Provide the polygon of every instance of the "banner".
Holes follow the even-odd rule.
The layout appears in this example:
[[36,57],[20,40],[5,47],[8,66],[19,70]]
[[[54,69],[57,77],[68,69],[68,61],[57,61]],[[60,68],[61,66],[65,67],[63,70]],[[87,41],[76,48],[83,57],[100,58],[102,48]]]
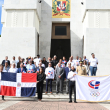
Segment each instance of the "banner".
[[36,86],[37,74],[35,73],[14,73],[2,72],[0,76],[1,82],[0,81],[1,86],[0,95],[9,96],[24,97],[26,97],[35,96],[36,92]]
[[70,10],[71,0],[52,0],[52,18],[70,18]]
[[98,77],[94,77],[80,76],[77,75],[75,76],[76,80],[76,99],[82,100],[85,101],[98,102],[105,101],[109,101],[110,99],[110,75],[108,76]]

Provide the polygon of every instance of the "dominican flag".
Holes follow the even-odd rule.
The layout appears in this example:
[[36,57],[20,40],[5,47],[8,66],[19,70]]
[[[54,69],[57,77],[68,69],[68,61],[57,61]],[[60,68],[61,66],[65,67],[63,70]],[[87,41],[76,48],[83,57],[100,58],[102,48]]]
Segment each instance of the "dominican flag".
[[48,74],[51,75],[54,73],[50,71],[49,70]]
[[0,80],[1,79],[0,83],[1,83],[0,95],[9,96],[24,97],[28,97],[35,96],[36,90],[36,84],[37,74],[35,73],[12,73],[2,72],[0,76],[1,76]]
[[64,69],[65,65],[66,64],[61,64],[61,68],[62,66]]
[[39,73],[39,69],[37,69],[37,73]]
[[24,67],[26,67],[26,61],[24,64]]
[[63,64],[67,63],[64,59],[62,62]]
[[33,69],[29,69],[28,72],[29,73],[33,73]]

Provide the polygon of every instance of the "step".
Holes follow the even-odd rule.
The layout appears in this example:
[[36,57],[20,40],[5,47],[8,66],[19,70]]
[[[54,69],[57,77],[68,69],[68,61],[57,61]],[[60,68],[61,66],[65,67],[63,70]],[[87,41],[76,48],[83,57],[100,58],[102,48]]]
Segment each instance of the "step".
[[[52,93],[54,94],[47,93],[49,94],[43,94],[43,99],[69,99],[69,94],[60,94]],[[74,95],[71,96],[74,97]]]

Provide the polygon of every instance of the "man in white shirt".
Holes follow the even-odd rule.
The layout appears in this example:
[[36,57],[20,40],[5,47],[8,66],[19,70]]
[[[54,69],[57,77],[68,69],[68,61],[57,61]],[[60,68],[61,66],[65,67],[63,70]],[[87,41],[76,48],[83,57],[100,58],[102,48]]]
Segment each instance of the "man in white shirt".
[[87,63],[88,66],[88,62],[89,62],[87,58],[86,57],[85,55],[83,58],[83,62],[85,60]]
[[13,61],[12,59],[11,64],[15,64],[17,67],[17,61],[15,60],[15,56],[13,56]]
[[74,60],[75,64],[75,67],[76,69],[78,65],[79,67],[79,56],[76,56],[76,59]]
[[18,68],[16,68],[16,64],[14,63],[13,63],[11,68],[10,68],[8,72],[15,73],[17,73]]
[[74,103],[78,103],[76,101],[76,90],[75,77],[74,77],[77,73],[76,74],[75,69],[73,65],[71,68],[71,70],[68,74],[69,84],[69,100],[70,98],[69,103],[72,103],[72,88],[74,88]]
[[41,59],[39,54],[38,56],[37,54],[37,58],[35,60],[34,58],[34,63],[36,67],[39,65],[39,60]]
[[46,93],[45,91],[46,95],[48,91],[48,84],[50,81],[50,92],[52,95],[52,82],[54,79],[54,69],[52,68],[52,64],[50,63],[49,62],[48,66],[45,71],[46,77]]
[[89,59],[89,63],[90,67],[91,76],[96,76],[97,67],[98,63],[98,59],[96,57],[95,59],[95,54],[93,53],[91,54],[92,56],[93,57]]
[[75,67],[75,63],[70,56],[68,63],[67,61],[67,63],[66,67],[67,67],[69,62],[70,63],[72,64],[70,65]]

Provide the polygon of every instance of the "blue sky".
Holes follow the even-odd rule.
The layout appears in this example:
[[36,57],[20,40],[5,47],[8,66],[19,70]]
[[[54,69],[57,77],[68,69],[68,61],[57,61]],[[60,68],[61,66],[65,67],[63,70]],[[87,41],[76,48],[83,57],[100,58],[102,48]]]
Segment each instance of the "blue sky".
[[1,17],[2,5],[4,2],[4,0],[0,0],[0,36],[1,34],[2,26],[1,21]]

